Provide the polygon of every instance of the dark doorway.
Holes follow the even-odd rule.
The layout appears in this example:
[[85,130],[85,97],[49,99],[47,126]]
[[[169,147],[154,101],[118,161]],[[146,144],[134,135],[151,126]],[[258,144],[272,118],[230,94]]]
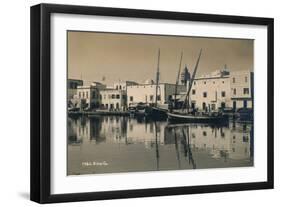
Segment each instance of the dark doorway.
[[207,109],[206,108],[206,103],[204,102],[203,101],[202,106],[203,110]]
[[247,108],[247,100],[244,100],[243,103],[243,107],[246,108]]
[[233,109],[236,110],[237,105],[236,101],[233,101]]

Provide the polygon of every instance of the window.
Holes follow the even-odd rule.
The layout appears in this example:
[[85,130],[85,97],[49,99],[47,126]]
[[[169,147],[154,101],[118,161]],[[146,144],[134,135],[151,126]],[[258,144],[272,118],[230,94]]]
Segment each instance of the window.
[[150,95],[150,101],[153,101],[153,95]]
[[232,78],[232,82],[235,83],[236,79],[235,81],[235,78]]
[[233,89],[233,94],[236,95],[236,88]]
[[203,92],[203,97],[206,98],[207,96],[207,92]]
[[215,81],[213,81],[213,84],[215,84]]
[[96,98],[96,93],[97,92],[93,91],[92,96],[94,98]]
[[157,97],[158,102],[159,101],[161,100],[161,96],[159,94]]
[[118,93],[116,96],[116,99],[120,99],[120,95]]
[[86,98],[88,98],[88,92],[86,92]]
[[196,81],[194,81],[194,85],[196,85]]
[[221,94],[222,97],[225,97],[226,94],[225,91],[222,91]]
[[203,110],[206,110],[206,103],[204,102],[203,101],[202,106]]
[[246,75],[245,80],[245,82],[248,82],[248,77]]
[[207,132],[205,131],[203,131],[203,136],[207,136]]
[[126,100],[126,95],[122,95],[122,99],[125,100]]
[[112,96],[112,99],[115,99],[115,94],[112,94],[111,98]]
[[133,96],[130,96],[130,100],[132,103],[133,99]]
[[81,92],[79,92],[79,98],[81,98]]
[[244,135],[243,138],[243,142],[248,142],[249,138],[247,135]]
[[83,99],[85,96],[85,92],[83,92],[82,95]]
[[222,84],[224,84],[224,81],[222,81]]
[[204,81],[204,84],[206,84],[206,81]]
[[192,95],[195,95],[196,94],[196,90],[194,88],[192,91]]
[[243,94],[249,94],[249,88],[244,88],[243,90]]

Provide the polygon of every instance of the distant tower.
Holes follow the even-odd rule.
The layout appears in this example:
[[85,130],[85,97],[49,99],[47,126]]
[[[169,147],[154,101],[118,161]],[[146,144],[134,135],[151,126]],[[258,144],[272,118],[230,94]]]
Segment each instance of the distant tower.
[[228,68],[226,64],[225,64],[223,69],[221,71],[221,75],[222,77],[225,76],[229,75],[230,73]]
[[185,66],[185,67],[182,73],[181,74],[181,83],[186,86],[187,86],[187,85],[190,80],[190,74],[186,65]]
[[224,66],[224,70],[227,70],[228,68],[226,63]]

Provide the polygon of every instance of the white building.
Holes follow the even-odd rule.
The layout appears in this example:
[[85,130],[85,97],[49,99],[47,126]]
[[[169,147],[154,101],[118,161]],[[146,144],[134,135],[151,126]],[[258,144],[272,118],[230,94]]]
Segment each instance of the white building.
[[200,110],[216,110],[220,108],[230,107],[235,109],[242,108],[252,108],[253,92],[253,73],[249,71],[243,71],[229,72],[226,70],[222,70],[220,71],[216,71],[209,75],[202,76],[195,79],[192,86],[190,94],[190,102],[192,108],[196,108]]
[[197,108],[203,110],[216,110],[219,108],[230,107],[231,102],[230,89],[230,83],[229,76],[212,76],[208,77],[202,77],[196,78],[193,82],[193,84],[190,92],[191,102],[191,107],[193,108]]
[[254,81],[253,72],[247,71],[239,71],[235,72],[230,73],[230,81],[231,95],[232,107],[236,109],[237,108],[252,108],[253,106],[253,97],[254,99],[253,85]]
[[[142,102],[143,103],[151,104],[155,103],[156,99],[156,84],[152,83],[153,84],[147,82],[147,83],[143,84],[127,86],[127,89],[128,105]],[[168,104],[170,100],[171,101],[173,96],[175,92],[175,84],[164,83],[160,83],[158,88],[157,103],[162,104]],[[177,92],[178,93],[186,91],[186,87],[183,85],[178,85]]]
[[100,90],[100,101],[101,105],[100,105],[102,109],[115,110],[124,110],[126,106],[126,95],[125,90],[110,89],[108,88],[106,89]]
[[98,82],[93,82],[91,85],[87,86],[78,86],[77,89],[77,93],[75,98],[78,100],[78,105],[82,108],[90,108],[88,109],[94,108],[98,108],[100,105],[100,90],[105,89],[106,87],[106,86]]

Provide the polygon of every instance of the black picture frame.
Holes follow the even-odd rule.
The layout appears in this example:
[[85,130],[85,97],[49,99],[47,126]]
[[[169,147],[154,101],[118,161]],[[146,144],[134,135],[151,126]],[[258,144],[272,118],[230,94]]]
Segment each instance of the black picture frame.
[[[31,55],[30,59],[31,65],[31,148],[30,156],[31,158],[30,191],[30,199],[35,202],[44,203],[80,201],[127,198],[153,196],[159,196],[187,194],[249,190],[262,189],[270,189],[274,187],[274,148],[273,144],[274,128],[274,73],[273,69],[274,65],[274,20],[270,18],[220,15],[207,14],[144,10],[79,6],[67,5],[45,4],[40,4],[31,7],[31,34],[30,38],[31,46]],[[53,13],[61,13],[121,17],[147,18],[152,19],[174,20],[199,22],[222,23],[257,25],[262,25],[267,26],[267,57],[268,61],[267,66],[267,94],[268,92],[267,102],[268,106],[267,111],[268,115],[267,120],[267,125],[268,129],[267,136],[267,181],[263,182],[255,182],[232,184],[206,185],[200,186],[175,187],[144,189],[114,191],[98,192],[91,192],[68,194],[51,194],[50,177],[51,163],[50,156],[51,145],[50,141],[51,119],[51,89],[50,51],[50,36],[51,28],[50,15]]]

